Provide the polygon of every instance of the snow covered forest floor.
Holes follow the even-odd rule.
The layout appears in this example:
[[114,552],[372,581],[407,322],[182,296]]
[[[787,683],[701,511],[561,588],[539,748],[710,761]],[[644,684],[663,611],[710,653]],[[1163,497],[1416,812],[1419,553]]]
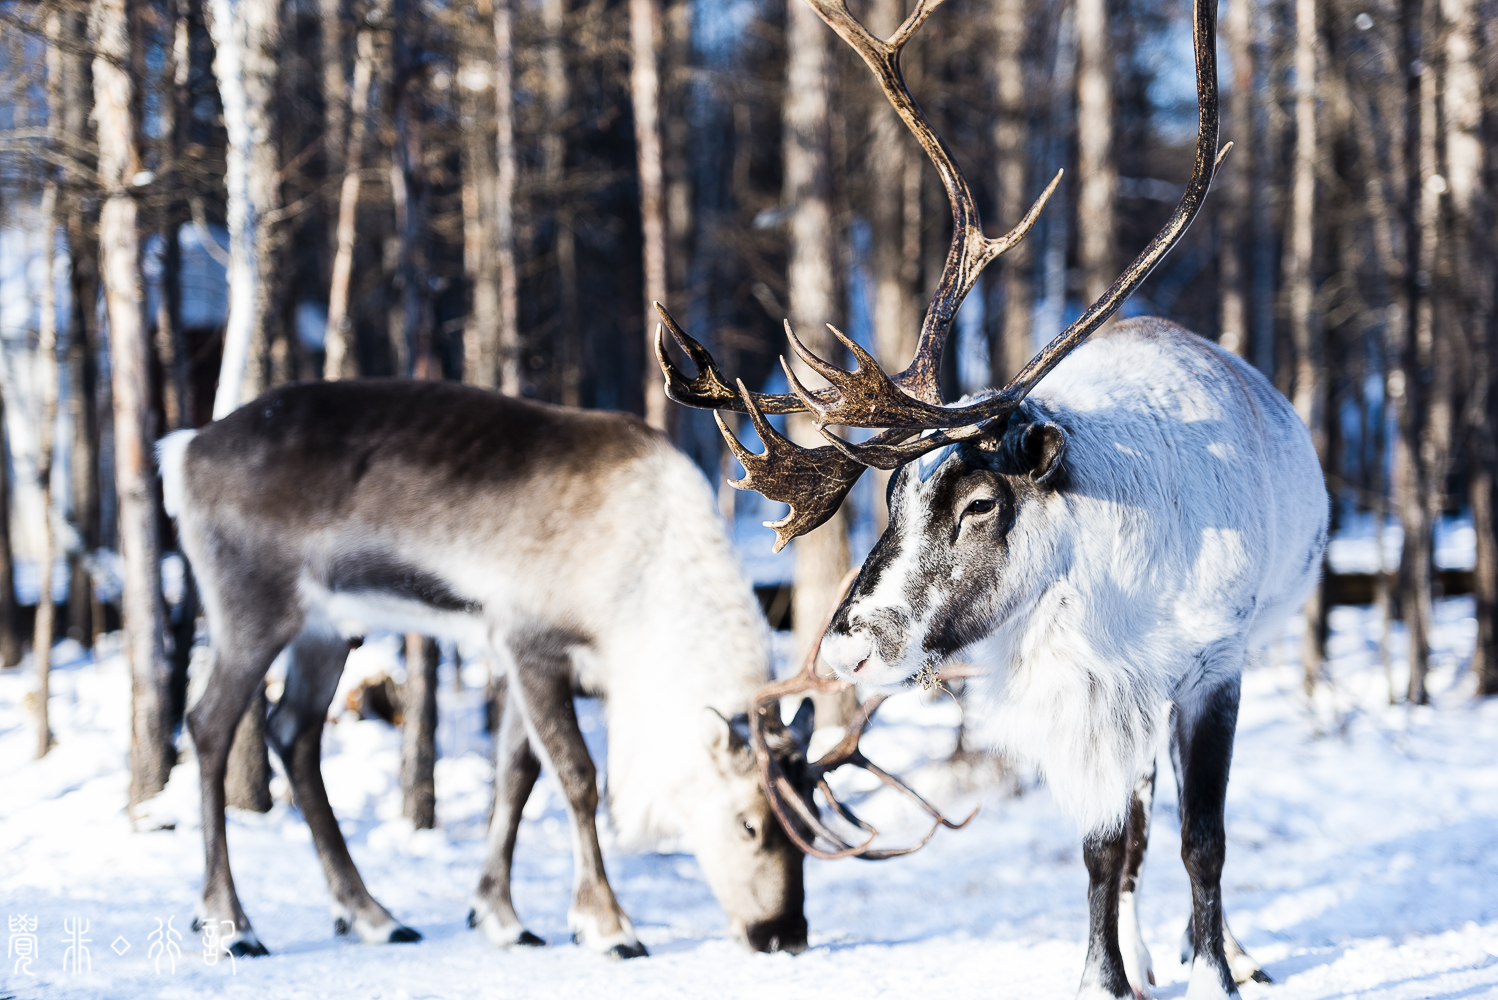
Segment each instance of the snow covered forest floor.
[[[384,723],[346,718],[326,729],[324,773],[356,861],[376,898],[426,937],[416,945],[368,946],[333,936],[325,883],[305,825],[282,791],[269,815],[231,815],[230,842],[239,894],[271,957],[210,964],[189,924],[202,868],[195,767],[187,754],[159,805],[176,829],[133,834],[125,817],[128,679],[121,656],[90,661],[64,643],[52,681],[57,749],[37,763],[25,698],[35,682],[27,667],[0,675],[0,910],[38,920],[32,974],[16,973],[14,952],[0,969],[0,997],[31,998],[594,997],[1066,997],[1076,990],[1086,945],[1085,875],[1075,829],[1033,779],[986,783],[943,763],[954,744],[958,711],[951,699],[895,698],[864,742],[872,759],[915,776],[915,785],[955,813],[979,801],[983,809],[968,830],[940,832],[926,851],[890,862],[807,862],[807,900],[812,947],[805,955],[753,955],[725,937],[725,920],[690,856],[609,854],[611,881],[653,957],[613,964],[567,943],[571,857],[565,813],[549,777],[536,787],[520,836],[514,892],[518,910],[551,947],[500,953],[463,923],[481,862],[490,773],[476,692],[443,691],[438,829],[414,833],[400,817],[398,734]],[[1390,707],[1371,609],[1335,609],[1328,684],[1307,704],[1288,640],[1274,661],[1247,674],[1228,806],[1227,911],[1236,934],[1277,983],[1243,987],[1245,999],[1498,997],[1498,701],[1475,702],[1467,664],[1475,628],[1468,598],[1440,601],[1429,708]],[[1161,999],[1185,996],[1185,970],[1176,957],[1190,904],[1168,763],[1162,754],[1162,779],[1140,901]],[[859,809],[896,837],[918,833],[919,823],[895,799],[876,792]],[[65,921],[85,920],[91,970],[65,972]],[[176,963],[153,960],[148,939],[159,923],[182,934]],[[598,755],[606,752],[597,709],[584,702],[585,725]]]

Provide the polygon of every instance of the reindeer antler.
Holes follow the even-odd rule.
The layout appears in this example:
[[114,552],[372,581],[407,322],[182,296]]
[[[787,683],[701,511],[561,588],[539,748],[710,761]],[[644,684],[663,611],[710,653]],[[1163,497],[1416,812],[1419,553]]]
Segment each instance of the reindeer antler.
[[[851,845],[823,823],[814,804],[801,795],[769,748],[765,730],[772,712],[778,716],[781,698],[809,691],[835,693],[852,689],[852,682],[819,676],[815,667],[821,636],[825,634],[835,611],[858,574],[856,569],[844,577],[830,611],[798,675],[766,686],[755,693],[749,712],[750,739],[770,805],[789,838],[805,853],[828,861],[853,856],[871,860],[882,860],[912,853],[928,843],[938,828],[961,829],[977,814],[977,808],[961,823],[954,823],[902,781],[868,760],[859,747],[859,740],[887,695],[876,695],[862,703],[838,744],[806,767],[805,782],[821,791],[833,811],[869,836],[861,845]],[[859,766],[910,798],[935,821],[922,840],[908,847],[872,849],[878,830],[855,815],[833,792],[826,776],[843,765]],[[944,681],[972,675],[973,669],[966,665],[941,671],[937,676]],[[831,852],[816,846],[818,836],[837,846]],[[803,836],[797,820],[813,833],[811,839]]]
[[[889,40],[878,39],[848,11],[845,0],[806,0],[835,32],[864,59],[889,101],[936,166],[951,205],[954,235],[919,337],[915,357],[901,373],[888,376],[873,358],[837,330],[829,327],[856,359],[850,372],[814,356],[786,325],[788,344],[796,356],[830,383],[829,388],[807,390],[782,357],[792,392],[783,395],[731,390],[708,351],[684,332],[658,303],[663,322],[657,333],[657,353],[671,398],[686,405],[748,412],[767,449],[762,456],[747,451],[720,418],[720,429],[745,467],[747,476],[733,484],[791,504],[791,514],[775,524],[778,551],[793,536],[807,532],[830,518],[865,466],[889,469],[943,446],[996,431],[1042,378],[1111,316],[1187,231],[1203,203],[1218,164],[1232,143],[1218,150],[1218,106],[1214,2],[1193,0],[1193,29],[1198,97],[1198,133],[1193,171],[1181,200],[1164,227],[1106,291],[996,394],[964,407],[943,407],[939,387],[941,360],[955,313],[985,267],[1027,235],[1062,176],[1058,173],[1014,229],[995,240],[984,236],[976,203],[960,167],[907,88],[899,67],[900,50],[944,0],[921,0]],[[764,413],[810,412],[830,445],[804,449],[769,431]],[[668,358],[663,341],[668,329],[699,370],[689,379]],[[887,429],[859,445],[839,438],[827,428],[838,425]]]

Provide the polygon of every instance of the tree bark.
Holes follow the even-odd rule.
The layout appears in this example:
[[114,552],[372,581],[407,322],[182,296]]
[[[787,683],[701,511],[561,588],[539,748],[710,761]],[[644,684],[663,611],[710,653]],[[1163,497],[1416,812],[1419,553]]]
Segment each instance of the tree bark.
[[[10,517],[10,495],[8,449],[0,450],[0,667],[9,668],[19,664],[23,656],[23,646],[15,590],[13,552],[11,544]],[[5,442],[4,425],[4,399],[0,396],[0,444]]]
[[[1005,230],[1020,219],[1028,207],[1027,145],[1030,96],[1026,91],[1024,50],[1026,46],[1026,0],[998,0],[996,7],[996,36],[997,121],[994,136],[997,171],[998,226]],[[996,386],[1003,385],[1028,363],[1033,353],[1032,317],[1034,294],[1034,257],[1029,240],[1023,240],[1008,251],[1000,263],[999,284],[1002,307],[998,344],[990,351],[991,383]]]
[[1252,54],[1252,0],[1230,0],[1224,28],[1227,51],[1232,70],[1231,88],[1227,102],[1226,132],[1235,147],[1219,172],[1216,185],[1219,189],[1217,208],[1220,312],[1218,342],[1224,348],[1246,358],[1250,349],[1243,255],[1243,232],[1250,205],[1250,174],[1253,163],[1253,138],[1252,109],[1254,77]]
[[[1325,372],[1321,329],[1315,307],[1313,260],[1316,222],[1317,99],[1317,0],[1296,0],[1295,68],[1295,105],[1296,137],[1292,167],[1290,221],[1283,253],[1284,282],[1296,365],[1293,400],[1296,411],[1310,431],[1319,460],[1324,467],[1328,455],[1325,425]],[[1303,606],[1306,629],[1301,651],[1305,691],[1309,696],[1324,669],[1324,642],[1327,607],[1320,587]]]
[[1117,230],[1115,212],[1117,173],[1112,154],[1114,107],[1112,88],[1113,59],[1106,0],[1077,0],[1075,21],[1077,42],[1077,112],[1079,175],[1078,208],[1078,258],[1083,278],[1085,299],[1098,300],[1117,277]]
[[110,336],[114,412],[115,468],[119,508],[119,540],[124,569],[123,611],[126,653],[132,672],[131,811],[163,789],[175,757],[170,724],[170,669],[163,646],[163,613],[160,583],[159,514],[149,447],[154,437],[150,398],[150,348],[146,336],[136,205],[129,188],[140,171],[134,104],[136,85],[130,73],[132,0],[95,0],[92,13],[96,55],[93,66],[100,183],[105,199],[100,218],[100,256]]
[[1489,164],[1484,144],[1480,20],[1476,0],[1442,0],[1443,13],[1447,24],[1443,105],[1445,113],[1445,149],[1452,229],[1448,254],[1453,266],[1457,294],[1455,303],[1473,364],[1467,412],[1465,440],[1469,471],[1468,490],[1476,538],[1474,592],[1478,630],[1472,665],[1479,695],[1498,694],[1498,538],[1493,495],[1498,453],[1494,440],[1493,357],[1498,350],[1493,321],[1493,281],[1479,262],[1489,260],[1485,239],[1493,220],[1490,193],[1484,189],[1484,175]]
[[[819,356],[836,362],[839,346],[824,326],[838,318],[834,265],[829,114],[830,32],[808,4],[794,3],[787,7],[787,76],[783,117],[784,204],[790,215],[788,283],[790,319],[798,336]],[[793,616],[798,649],[803,656],[817,640],[817,631],[834,602],[838,586],[849,565],[846,513],[841,509],[830,521],[794,541],[795,562]],[[849,696],[821,696],[816,702],[818,725],[843,725],[856,700]],[[790,439],[807,448],[823,442],[814,422],[804,414],[792,414],[788,421]],[[797,376],[809,386],[824,384],[798,359],[794,361]]]
[[278,0],[210,0],[204,7],[216,50],[213,70],[218,80],[229,144],[226,167],[230,261],[228,271],[229,313],[224,336],[224,351],[213,411],[214,419],[222,418],[264,390],[271,269],[269,234],[261,219],[277,206],[279,188],[274,123],[275,77],[280,36]]
[[[579,319],[573,199],[565,192],[567,144],[563,129],[573,105],[564,40],[568,37],[566,19],[570,0],[540,0],[543,37],[541,46],[542,100],[545,110],[541,148],[541,168],[551,213],[552,243],[556,263],[557,309],[558,327],[554,339],[554,398],[566,405],[579,406],[584,360]],[[631,48],[635,47],[632,8],[631,12]]]
[[659,430],[667,430],[667,402],[662,378],[655,363],[655,332],[658,322],[653,303],[668,303],[663,157],[659,117],[660,86],[657,59],[661,30],[659,0],[630,0],[631,92],[634,115],[643,247],[644,297],[642,313],[646,341],[644,392],[647,423]]
[[265,734],[267,701],[263,683],[258,689],[236,727],[226,767],[225,784],[225,804],[241,809],[261,813],[268,812],[274,804],[268,787],[271,773]]
[[[330,380],[357,377],[359,373],[352,347],[353,327],[348,313],[349,293],[357,231],[357,214],[366,141],[368,113],[375,64],[377,60],[376,31],[362,26],[356,36],[356,57],[352,93],[349,103],[351,120],[348,143],[345,149],[345,167],[341,183],[335,234],[336,245],[330,283],[328,317],[325,333],[324,378]],[[377,24],[383,20],[383,8],[377,5],[367,18]]]
[[403,746],[401,777],[403,796],[403,814],[411,819],[415,829],[432,829],[435,824],[435,803],[434,772],[436,758],[435,739],[437,723],[437,675],[440,655],[436,640],[413,633],[407,636],[405,651],[407,678],[402,690]]
[[[37,483],[42,502],[42,520],[38,564],[38,595],[33,642],[33,655],[37,678],[35,702],[38,758],[46,755],[53,743],[49,724],[50,670],[54,631],[53,570],[56,542],[54,531],[52,477],[55,426],[57,414],[58,382],[54,278],[57,184],[50,176],[44,186],[40,212],[43,229],[43,262],[37,361],[39,372],[37,428]],[[59,18],[53,14],[48,20],[48,33],[54,37]],[[49,97],[61,89],[49,78]]]
[[511,0],[494,0],[495,70],[494,78],[497,161],[494,196],[496,253],[499,288],[497,345],[500,391],[515,397],[521,395],[520,360],[521,348],[518,329],[518,279],[516,263],[514,202],[518,177],[518,163],[514,127],[514,59]]
[[1427,61],[1433,0],[1404,0],[1403,13],[1406,84],[1405,168],[1406,172],[1406,310],[1402,345],[1400,443],[1396,456],[1400,466],[1399,506],[1405,534],[1401,570],[1401,603],[1408,628],[1410,673],[1406,698],[1415,705],[1429,701],[1424,681],[1428,670],[1430,629],[1432,621],[1432,528],[1430,494],[1439,487],[1428,480],[1432,465],[1421,452],[1430,418],[1430,392],[1425,388],[1434,361],[1433,310],[1429,289],[1435,257],[1439,201],[1430,179],[1435,175],[1436,127],[1435,112],[1436,78]]
[[1255,110],[1253,153],[1252,203],[1253,251],[1251,285],[1253,361],[1266,377],[1274,379],[1277,373],[1275,289],[1275,258],[1279,235],[1275,209],[1278,199],[1275,187],[1284,117],[1276,97],[1272,71],[1280,56],[1280,41],[1276,17],[1256,18],[1254,48],[1259,84]]
[[464,381],[490,389],[497,385],[499,373],[498,358],[500,286],[495,225],[495,145],[490,143],[487,122],[492,116],[495,71],[489,47],[483,44],[484,28],[492,28],[493,10],[489,0],[483,0],[471,11],[476,20],[460,43],[459,99],[463,128],[462,151],[462,202],[464,229],[464,267],[470,290],[471,304],[464,328]]

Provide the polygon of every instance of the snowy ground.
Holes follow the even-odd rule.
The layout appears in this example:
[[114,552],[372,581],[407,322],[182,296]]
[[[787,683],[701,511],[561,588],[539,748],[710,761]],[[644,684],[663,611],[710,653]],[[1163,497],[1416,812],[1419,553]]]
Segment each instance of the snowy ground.
[[[14,923],[0,977],[0,998],[603,997],[1064,997],[1076,989],[1085,949],[1085,877],[1075,833],[1042,788],[965,790],[945,765],[921,766],[916,784],[955,810],[980,799],[984,809],[968,830],[943,833],[914,857],[885,862],[808,862],[808,904],[813,948],[801,957],[751,955],[724,937],[724,919],[690,857],[609,854],[611,880],[653,957],[613,964],[568,944],[565,923],[571,862],[565,818],[549,780],[537,787],[520,840],[514,896],[521,914],[553,947],[504,953],[465,928],[466,899],[478,876],[489,773],[473,697],[445,691],[438,830],[413,833],[399,819],[396,734],[382,723],[344,720],[326,730],[327,783],[360,868],[378,899],[427,937],[417,945],[365,946],[332,936],[326,889],[305,825],[291,807],[230,819],[230,839],[240,895],[272,957],[209,965],[188,923],[202,872],[194,767],[180,765],[162,807],[180,813],[177,829],[133,834],[125,818],[128,683],[120,658],[87,663],[63,645],[50,704],[59,745],[43,762],[30,761],[33,737],[23,704],[34,679],[25,668],[0,674],[0,910],[37,920],[37,957],[18,975]],[[1245,986],[1244,998],[1466,998],[1498,995],[1498,702],[1476,703],[1465,666],[1474,629],[1468,600],[1441,601],[1432,708],[1390,708],[1368,610],[1342,608],[1333,616],[1331,687],[1307,705],[1293,664],[1268,665],[1247,675],[1228,813],[1227,907],[1235,932],[1278,984]],[[1184,996],[1184,970],[1175,960],[1189,902],[1167,765],[1140,904],[1162,999]],[[947,755],[957,711],[950,700],[926,704],[911,694],[891,703],[866,742],[871,758],[905,769]],[[91,971],[63,971],[69,920],[86,920]],[[157,968],[148,950],[158,921],[181,933],[180,957]],[[904,814],[877,795],[865,804],[876,823]]]

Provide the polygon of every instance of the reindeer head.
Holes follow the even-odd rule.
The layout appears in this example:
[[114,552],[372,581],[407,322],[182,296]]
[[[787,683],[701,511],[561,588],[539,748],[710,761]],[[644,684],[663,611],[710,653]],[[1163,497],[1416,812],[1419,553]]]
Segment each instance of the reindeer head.
[[988,634],[1023,597],[1039,549],[1045,551],[1042,507],[1065,482],[1066,432],[1027,402],[1010,417],[1002,433],[948,446],[901,467],[888,486],[889,527],[868,556],[850,592],[836,612],[822,642],[821,653],[839,675],[879,689],[909,684],[927,667]]
[[[743,713],[729,719],[708,708],[703,715],[703,740],[722,778],[703,794],[693,811],[693,838],[699,863],[708,882],[730,919],[734,932],[756,951],[801,953],[806,948],[808,926],[804,913],[803,852],[788,838],[766,796],[750,740],[749,716]],[[767,746],[788,773],[804,774],[807,747],[813,728],[813,704],[807,698],[789,727],[775,719],[767,734]]]

